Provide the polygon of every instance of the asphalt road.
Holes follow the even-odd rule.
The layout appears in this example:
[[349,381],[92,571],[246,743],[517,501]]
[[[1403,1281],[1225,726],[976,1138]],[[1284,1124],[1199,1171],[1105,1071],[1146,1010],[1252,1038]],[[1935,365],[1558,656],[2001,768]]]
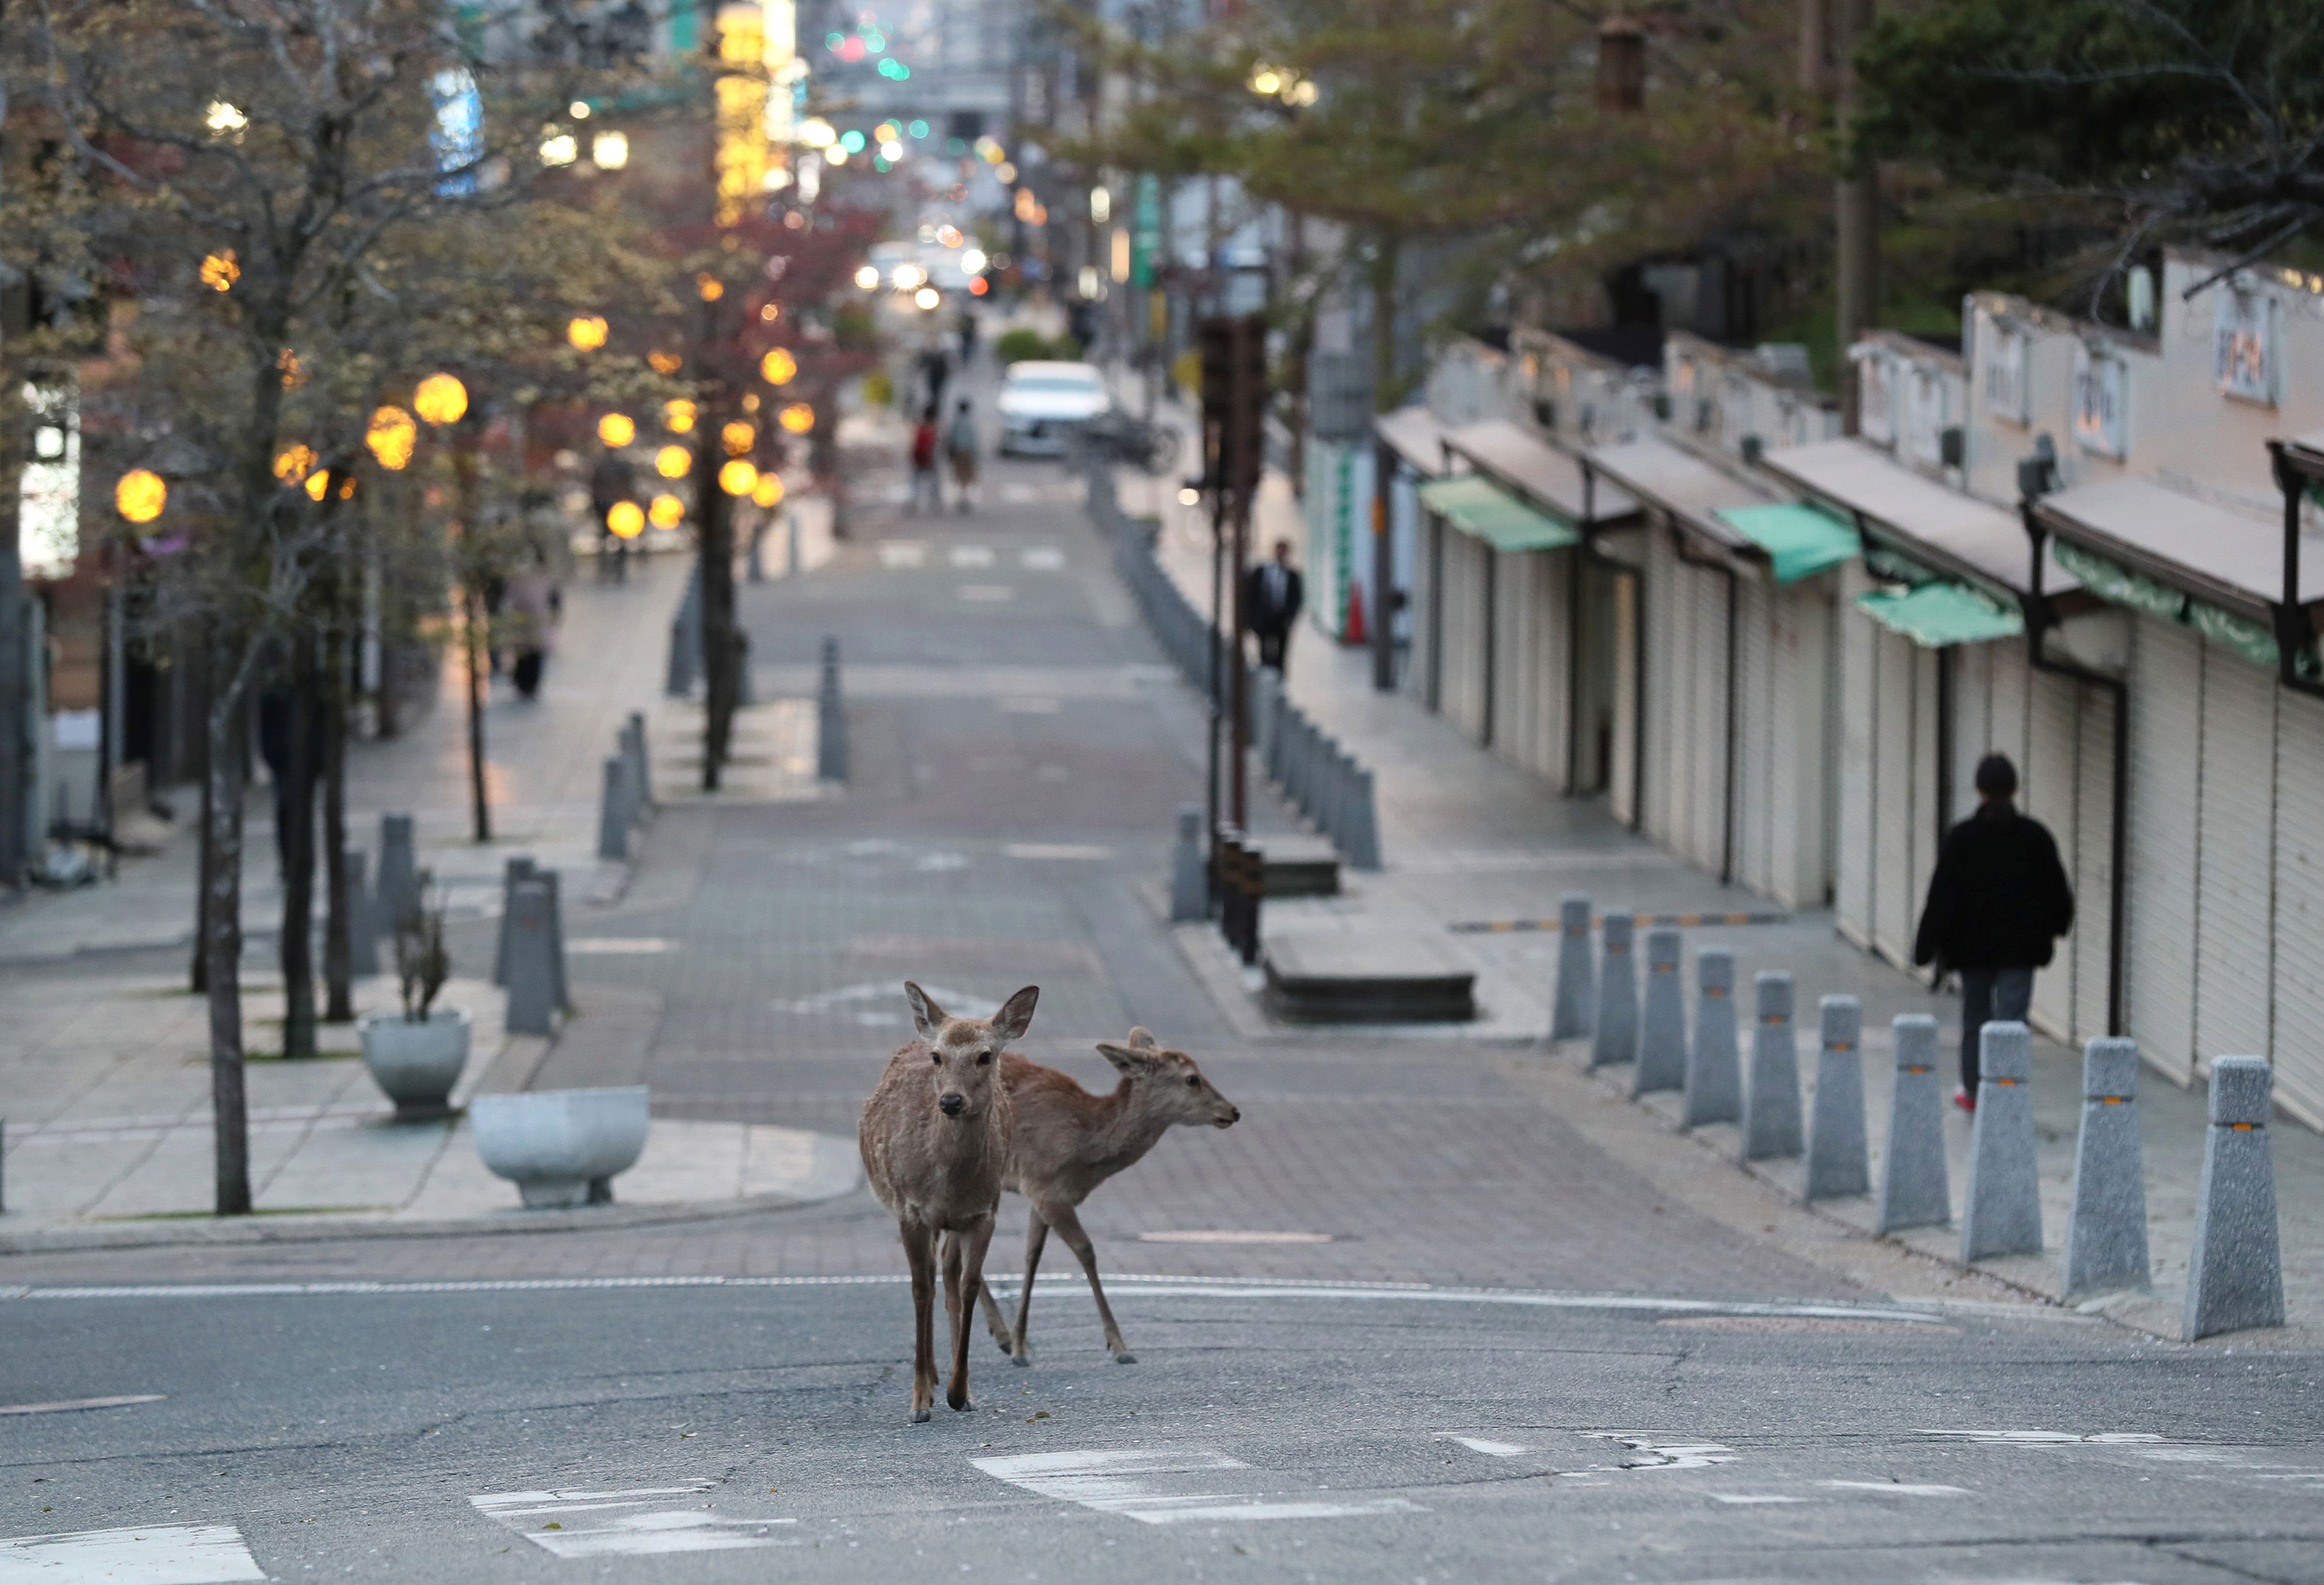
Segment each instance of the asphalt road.
[[978,1343],[975,1413],[908,1425],[909,1308],[891,1222],[863,1195],[805,1211],[630,1230],[24,1256],[0,1262],[0,1585],[176,1585],[346,1575],[413,1580],[996,1578],[1038,1580],[2150,1581],[2324,1580],[2324,1362],[2310,1353],[2156,1345],[2090,1320],[2016,1305],[1888,1298],[1876,1271],[1831,1259],[1723,1163],[1697,1171],[1695,1192],[1609,1156],[1577,1109],[1624,1107],[1532,1054],[1448,1040],[1237,1039],[1152,908],[1176,805],[1199,797],[1199,717],[1140,630],[1054,466],[991,465],[979,512],[911,521],[866,490],[851,546],[816,577],[749,587],[742,605],[761,665],[804,666],[828,632],[846,654],[856,774],[844,799],[665,813],[628,901],[586,929],[668,941],[666,953],[576,957],[577,975],[632,999],[649,1039],[560,1052],[545,1083],[650,1083],[661,1116],[751,1117],[844,1133],[904,1025],[895,983],[908,975],[973,1001],[1044,986],[1028,1053],[1109,1083],[1089,1044],[1141,1022],[1194,1053],[1246,1117],[1233,1130],[1177,1133],[1093,1198],[1084,1215],[1111,1273],[1110,1292],[1139,1364],[1110,1363],[1079,1276],[1053,1251],[1026,1371]]
[[[1887,1304],[1600,1308],[1432,1291],[1118,1284],[1116,1300],[1140,1364],[1109,1363],[1078,1283],[1036,1304],[1036,1365],[1016,1370],[982,1341],[973,1359],[976,1411],[907,1424],[907,1290],[892,1281],[773,1280],[761,1286],[581,1286],[417,1287],[340,1295],[42,1291],[0,1304],[5,1403],[161,1393],[157,1401],[0,1421],[0,1581],[325,1577],[478,1580],[983,1578],[1035,1580],[2294,1580],[2324,1576],[2324,1468],[2313,1359],[2144,1345],[2095,1322],[2006,1321]],[[127,1527],[100,1574],[97,1545],[21,1539]],[[211,1571],[137,1572],[171,1546]]]

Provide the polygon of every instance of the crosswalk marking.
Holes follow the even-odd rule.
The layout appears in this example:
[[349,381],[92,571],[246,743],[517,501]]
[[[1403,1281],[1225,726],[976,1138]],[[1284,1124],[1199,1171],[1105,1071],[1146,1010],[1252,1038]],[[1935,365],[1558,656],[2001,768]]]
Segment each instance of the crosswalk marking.
[[[1210,1449],[1154,1450],[1086,1450],[974,1459],[970,1461],[985,1473],[1037,1494],[1155,1525],[1333,1518],[1426,1511],[1401,1498],[1281,1500],[1283,1496],[1236,1489],[1266,1478],[1241,1461]],[[1250,1471],[1238,1477],[1226,1471]]]
[[1066,559],[1062,550],[1051,546],[1036,546],[1022,549],[1019,558],[1020,563],[1026,569],[1051,571],[1063,569],[1066,564]]
[[1531,1450],[1523,1445],[1488,1439],[1452,1433],[1437,1433],[1439,1439],[1453,1442],[1473,1451],[1489,1456],[1504,1458],[1517,1456]]
[[235,1525],[191,1524],[143,1526],[0,1539],[0,1585],[216,1585],[265,1580]]
[[1004,602],[1013,598],[1015,589],[1006,585],[979,584],[967,584],[958,586],[957,596],[964,601],[984,603]]
[[879,552],[881,567],[891,570],[918,568],[925,566],[929,547],[923,541],[888,539],[880,542]]
[[1889,1495],[1932,1497],[1969,1496],[1969,1490],[1957,1486],[1939,1484],[1921,1484],[1840,1479],[1825,1479],[1815,1482],[1821,1488],[1843,1490],[1859,1490]]
[[994,563],[994,552],[991,548],[980,545],[954,545],[949,551],[950,565],[955,568],[965,569],[991,567]]
[[775,1531],[797,1524],[794,1518],[731,1518],[715,1516],[706,1504],[673,1505],[669,1499],[696,1497],[715,1488],[713,1480],[696,1480],[683,1485],[618,1490],[523,1491],[475,1496],[469,1499],[475,1509],[556,1556],[568,1559],[761,1548],[800,1544]]

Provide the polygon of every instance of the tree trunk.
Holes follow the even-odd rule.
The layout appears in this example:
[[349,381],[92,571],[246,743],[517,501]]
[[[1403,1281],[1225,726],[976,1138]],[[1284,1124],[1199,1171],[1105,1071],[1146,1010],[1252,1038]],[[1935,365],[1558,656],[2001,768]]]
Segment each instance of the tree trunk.
[[1378,238],[1369,273],[1372,300],[1373,360],[1372,399],[1375,412],[1393,411],[1399,395],[1397,368],[1397,305],[1399,293],[1401,237],[1393,231],[1383,231]]
[[191,681],[204,728],[193,746],[194,769],[200,787],[198,865],[195,929],[189,963],[189,991],[199,996],[207,992],[209,944],[207,926],[213,868],[209,833],[214,807],[210,770],[213,763],[208,719],[212,705],[210,638],[205,623],[189,623],[188,631],[195,675]]
[[313,636],[301,634],[290,646],[290,718],[283,787],[277,800],[278,819],[282,820],[283,912],[278,947],[285,995],[282,1055],[287,1060],[310,1059],[317,1052],[313,945],[313,900],[316,863],[315,798],[318,767],[317,737],[319,717]]
[[203,919],[213,1095],[216,1212],[221,1216],[248,1213],[252,1210],[239,972],[243,820],[242,691],[226,681],[235,675],[220,640],[213,640],[209,663],[211,695],[207,714],[204,834],[205,906]]
[[734,500],[720,487],[717,475],[724,461],[720,435],[733,414],[725,392],[719,392],[706,403],[707,416],[701,427],[704,438],[696,462],[695,484],[700,518],[702,654],[706,692],[703,775],[704,791],[717,791],[728,752],[738,692],[733,549]]
[[474,841],[484,844],[492,840],[485,764],[485,732],[484,714],[488,650],[481,587],[484,573],[477,551],[479,542],[476,529],[476,431],[479,417],[473,405],[462,423],[454,455],[455,480],[465,564],[461,576],[463,622],[466,667],[467,735]]
[[324,848],[327,900],[324,958],[327,1003],[323,1017],[326,1023],[350,1023],[355,1017],[351,990],[352,926],[345,806],[348,650],[344,610],[325,644],[325,676],[319,696],[324,786]]

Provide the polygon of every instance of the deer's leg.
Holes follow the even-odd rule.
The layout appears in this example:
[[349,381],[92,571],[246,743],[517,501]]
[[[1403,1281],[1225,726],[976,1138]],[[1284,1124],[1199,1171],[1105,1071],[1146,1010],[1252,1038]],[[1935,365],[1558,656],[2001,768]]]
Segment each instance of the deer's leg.
[[910,1272],[915,1317],[915,1348],[912,1388],[912,1419],[916,1424],[930,1419],[936,1377],[933,1343],[933,1319],[935,1249],[933,1232],[922,1224],[906,1221],[899,1227]]
[[1089,1281],[1104,1332],[1106,1346],[1119,1364],[1135,1363],[1106,1301],[1100,1280],[1093,1245],[1071,1205],[1060,1202],[1040,1205],[1038,1210],[1045,1221],[1053,1226],[1078,1258]]
[[1013,1362],[1019,1366],[1030,1366],[1028,1336],[1029,1308],[1037,1270],[1044,1249],[1049,1225],[1036,1208],[1030,1211],[1026,1251],[1026,1266],[1010,1351]]
[[991,1336],[1005,1355],[1012,1350],[1011,1337],[1007,1322],[988,1284],[980,1283],[978,1295],[980,1307]]
[[946,1400],[954,1411],[973,1410],[968,1387],[969,1323],[975,1311],[983,1262],[992,1231],[992,1219],[989,1214],[978,1220],[966,1233],[954,1233],[948,1238],[946,1272],[948,1285],[963,1285],[954,1308],[952,1373]]

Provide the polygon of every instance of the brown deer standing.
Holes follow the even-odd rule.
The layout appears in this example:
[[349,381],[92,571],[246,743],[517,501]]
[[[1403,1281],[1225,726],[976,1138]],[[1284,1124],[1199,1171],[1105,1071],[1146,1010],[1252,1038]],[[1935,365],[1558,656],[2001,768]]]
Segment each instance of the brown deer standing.
[[969,1331],[982,1283],[982,1266],[1005,1177],[1012,1133],[1012,1109],[1006,1087],[995,1082],[1005,1045],[1025,1034],[1039,993],[1030,985],[1012,995],[990,1021],[950,1017],[915,983],[904,987],[920,1037],[892,1055],[859,1124],[859,1144],[868,1182],[881,1204],[896,1214],[910,1271],[916,1329],[912,1404],[914,1423],[929,1420],[936,1380],[933,1347],[932,1306],[938,1237],[942,1237],[943,1281],[953,1350],[946,1400],[954,1411],[970,1410],[967,1364]]
[[1087,1276],[1102,1324],[1106,1347],[1120,1364],[1134,1363],[1102,1289],[1093,1244],[1074,1210],[1102,1183],[1139,1160],[1174,1124],[1205,1124],[1224,1129],[1240,1120],[1240,1111],[1212,1086],[1190,1055],[1159,1047],[1148,1029],[1133,1027],[1125,1045],[1099,1043],[1096,1047],[1122,1075],[1118,1086],[1105,1096],[1090,1094],[1068,1075],[1011,1054],[1001,1063],[1002,1087],[1015,1112],[1015,1133],[1006,1185],[1031,1202],[1024,1279],[1012,1332],[988,1289],[980,1290],[985,1316],[996,1341],[1019,1367],[1030,1365],[1027,1330],[1035,1276],[1048,1231],[1054,1228],[1076,1256]]

